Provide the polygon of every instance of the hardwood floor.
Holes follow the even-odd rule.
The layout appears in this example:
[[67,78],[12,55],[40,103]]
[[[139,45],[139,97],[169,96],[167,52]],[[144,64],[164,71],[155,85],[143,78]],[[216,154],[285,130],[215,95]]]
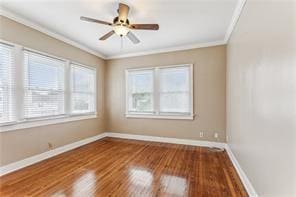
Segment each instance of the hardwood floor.
[[114,138],[105,138],[103,139],[57,156],[4,176],[0,178],[0,196],[77,196],[81,197],[94,196],[118,196],[122,197],[127,196],[143,197],[150,196],[170,196],[174,197],[183,196],[221,196],[225,197],[234,196],[247,196],[246,192],[241,183],[239,178],[226,153],[227,152],[214,152],[207,148],[191,146],[129,140],[118,139]]

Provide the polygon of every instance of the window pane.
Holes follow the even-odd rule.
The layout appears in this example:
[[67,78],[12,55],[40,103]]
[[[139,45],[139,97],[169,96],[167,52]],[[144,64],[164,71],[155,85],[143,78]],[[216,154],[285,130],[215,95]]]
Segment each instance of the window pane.
[[8,85],[9,79],[9,69],[11,68],[11,64],[10,66],[12,60],[11,51],[12,53],[11,49],[3,45],[0,45],[0,86]]
[[182,67],[168,68],[161,68],[159,72],[160,94],[160,112],[166,112],[170,113],[174,112],[179,113],[190,113],[190,87],[189,83],[190,79],[190,67],[186,66]]
[[128,76],[128,92],[129,96],[128,98],[129,108],[128,106],[129,111],[138,112],[152,112],[153,110],[153,70],[143,70],[141,71],[129,71]]
[[65,62],[60,60],[43,55],[38,54],[29,51],[25,51],[24,55],[25,67],[25,101],[24,114],[25,118],[34,118],[38,117],[47,116],[60,115],[65,113],[64,106],[64,83],[65,67],[64,69]]
[[0,123],[10,122],[11,121],[15,120],[15,116],[14,97],[15,99],[14,90],[14,80],[12,80],[12,76],[15,70],[13,66],[14,59],[13,56],[13,48],[4,44],[0,44]]
[[151,70],[146,70],[142,71],[134,71],[129,73],[129,82],[130,92],[133,93],[141,93],[150,92],[150,94],[153,90],[153,71]]
[[73,103],[73,111],[75,111],[75,113],[79,113],[94,112],[94,95],[91,94],[75,93],[72,95]]
[[31,118],[36,117],[49,116],[63,114],[64,112],[64,107],[63,109],[64,103],[64,93],[62,92],[48,91],[35,91],[28,90],[25,94],[25,100],[26,106],[25,111],[26,117],[30,117]]
[[162,92],[166,92],[185,91],[189,91],[189,67],[177,67],[175,68],[166,68],[160,69],[159,75],[160,81],[160,91]]
[[25,57],[25,61],[27,62],[28,66],[28,86],[31,90],[31,88],[36,88],[46,90],[63,90],[64,88],[64,63],[60,61],[55,60],[37,55],[30,54],[26,54]]
[[0,87],[0,123],[6,122],[9,121],[9,114],[8,111],[9,113],[8,105],[9,107],[8,97],[8,93],[7,88],[3,87]]
[[160,96],[160,112],[166,112],[173,113],[171,112],[184,113],[189,113],[189,94],[187,93],[161,93]]
[[93,70],[82,67],[75,66],[74,68],[73,66],[73,87],[75,92],[89,92],[94,93],[95,84],[95,74]]
[[89,68],[81,66],[75,64],[71,64],[72,92],[71,97],[72,95],[72,113],[76,114],[85,113],[95,112],[95,102],[96,96],[95,92],[96,74],[94,69]]
[[131,106],[130,111],[145,112],[149,112],[153,111],[153,104],[152,100],[153,98],[151,93],[133,93],[130,98],[130,100]]

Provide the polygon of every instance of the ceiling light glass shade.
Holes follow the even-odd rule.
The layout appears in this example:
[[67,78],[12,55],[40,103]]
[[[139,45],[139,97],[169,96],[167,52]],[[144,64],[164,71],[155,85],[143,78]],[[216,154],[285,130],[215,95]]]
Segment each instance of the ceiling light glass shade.
[[126,36],[129,31],[130,31],[128,27],[120,25],[115,25],[117,26],[113,26],[113,29],[117,35],[124,36]]

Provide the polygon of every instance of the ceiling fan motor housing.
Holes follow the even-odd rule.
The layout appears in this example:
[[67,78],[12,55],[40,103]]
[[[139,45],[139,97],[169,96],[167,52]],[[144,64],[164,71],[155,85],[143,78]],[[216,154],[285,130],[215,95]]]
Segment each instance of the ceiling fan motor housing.
[[120,24],[121,25],[128,26],[130,24],[128,19],[125,20],[127,21],[119,20],[119,17],[118,16],[113,19],[113,24],[116,25]]
[[160,25],[156,24],[130,24],[130,22],[127,17],[128,17],[129,9],[130,9],[128,5],[121,3],[119,3],[118,12],[118,16],[113,19],[113,23],[108,22],[92,18],[81,16],[80,19],[85,21],[97,23],[105,25],[111,26],[113,30],[104,35],[99,39],[101,40],[105,40],[107,39],[114,34],[116,34],[122,37],[122,36],[126,36],[135,44],[141,43],[140,42],[140,40],[130,31],[133,30],[158,30]]

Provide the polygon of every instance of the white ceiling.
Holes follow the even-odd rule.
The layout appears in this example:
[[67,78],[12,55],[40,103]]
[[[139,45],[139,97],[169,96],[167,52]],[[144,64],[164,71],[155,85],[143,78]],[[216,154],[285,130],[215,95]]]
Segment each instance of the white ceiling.
[[[152,51],[168,50],[179,48],[191,48],[187,46],[207,45],[207,43],[222,43],[224,42],[235,17],[239,0],[125,0],[121,1],[113,0],[1,0],[1,5],[4,10],[17,16],[61,37],[65,37],[69,40],[74,41],[77,45],[94,51],[104,57],[108,58],[130,54],[147,52]],[[111,22],[117,14],[116,10],[119,2],[127,3],[131,8],[129,15],[129,19],[131,23],[158,23],[160,27],[159,31],[147,31],[139,30],[133,32],[142,42],[136,45],[131,43],[128,39],[123,38],[123,50],[120,46],[120,36],[114,35],[106,41],[98,41],[99,37],[111,30],[109,26],[86,22],[79,20],[80,16],[87,16]]]

